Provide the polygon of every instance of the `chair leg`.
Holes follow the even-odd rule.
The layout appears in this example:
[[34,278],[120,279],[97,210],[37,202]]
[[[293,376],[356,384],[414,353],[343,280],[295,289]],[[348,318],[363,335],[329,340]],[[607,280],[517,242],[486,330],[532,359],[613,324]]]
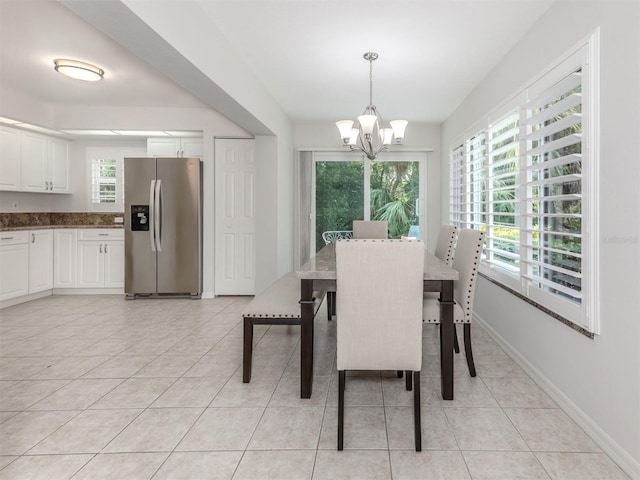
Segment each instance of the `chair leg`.
[[327,295],[327,311],[328,321],[332,321],[333,309],[333,305],[335,292],[328,291],[326,297]]
[[343,370],[338,372],[339,376],[339,391],[338,414],[338,441],[337,450],[342,451],[343,449],[343,443],[344,421],[344,400],[345,378],[345,371]]
[[331,292],[333,293],[332,306],[331,311],[332,315],[336,315],[336,313],[337,297],[336,292]]
[[457,329],[455,323],[454,325],[454,349],[455,353],[460,353],[460,349],[457,334]]
[[411,371],[406,371],[406,389],[407,391],[411,391],[412,389],[412,378]]
[[252,361],[253,331],[253,321],[251,317],[245,317],[244,320],[243,345],[243,383],[249,383],[251,378]]
[[471,343],[471,324],[465,322],[464,327],[464,341],[465,351],[469,372],[471,377],[476,377],[476,372],[473,357]]
[[402,370],[398,370],[397,373],[397,378],[403,378],[404,372]]
[[[414,418],[415,440],[415,448],[418,453],[422,450],[421,445],[421,408],[420,385],[420,371],[416,372],[413,372],[414,396]],[[412,373],[407,372],[407,377]]]

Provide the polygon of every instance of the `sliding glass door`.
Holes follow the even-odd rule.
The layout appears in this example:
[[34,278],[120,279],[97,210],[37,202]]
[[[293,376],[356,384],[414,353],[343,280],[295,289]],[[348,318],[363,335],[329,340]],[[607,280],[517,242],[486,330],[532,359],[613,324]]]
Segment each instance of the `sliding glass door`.
[[364,163],[360,161],[333,161],[329,160],[315,161],[315,243],[317,251],[325,245],[322,234],[326,232],[335,232],[350,231],[352,227],[352,220],[364,220]]
[[372,162],[362,155],[328,152],[314,152],[312,212],[312,251],[317,252],[326,244],[323,237],[330,237],[332,232],[341,232],[352,231],[352,220],[386,220],[389,226],[389,238],[399,238],[405,236],[424,238],[423,223],[425,172],[426,154],[417,152],[383,154]]

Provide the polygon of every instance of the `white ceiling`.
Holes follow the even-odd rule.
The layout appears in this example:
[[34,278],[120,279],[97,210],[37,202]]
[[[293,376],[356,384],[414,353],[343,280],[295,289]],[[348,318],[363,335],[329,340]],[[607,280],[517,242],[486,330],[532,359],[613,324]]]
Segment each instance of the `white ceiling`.
[[[337,1],[301,0],[192,0],[199,3],[211,22],[233,45],[237,54],[262,80],[265,86],[294,122],[326,122],[357,116],[368,103],[369,65],[361,56],[365,51],[377,51],[381,57],[374,63],[374,102],[386,119],[403,118],[411,121],[438,122],[445,120],[472,89],[551,5],[554,0],[451,0],[391,1],[343,0]],[[199,107],[203,103],[54,0],[0,0],[0,84],[46,102],[97,106],[151,106]],[[90,84],[67,79],[54,72],[52,59],[68,57],[95,63],[106,71],[104,81]]]

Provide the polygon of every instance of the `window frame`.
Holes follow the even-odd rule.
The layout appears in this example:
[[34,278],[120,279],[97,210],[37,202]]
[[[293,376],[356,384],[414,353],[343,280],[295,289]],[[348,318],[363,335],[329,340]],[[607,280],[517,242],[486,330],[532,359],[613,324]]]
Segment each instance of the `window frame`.
[[[146,148],[141,148],[129,147],[125,148],[117,147],[87,147],[86,152],[86,195],[87,211],[92,212],[115,212],[120,213],[124,212],[124,157],[143,157],[147,155]],[[103,159],[114,159],[116,163],[115,196],[115,202],[104,202],[102,203],[94,201],[94,177],[93,173],[95,162]]]
[[370,160],[363,154],[356,152],[335,151],[331,150],[317,151],[312,150],[311,187],[311,198],[310,241],[310,256],[315,255],[316,249],[316,162],[362,162],[364,166],[364,183],[363,194],[364,220],[370,220],[371,216],[370,193],[371,162],[414,162],[419,164],[419,188],[417,216],[419,217],[420,237],[423,241],[427,238],[426,209],[427,187],[427,157],[428,151],[419,150],[393,151],[381,152],[375,160]]
[[[471,129],[451,143],[449,166],[449,220],[460,228],[483,228],[487,230],[487,240],[480,267],[480,273],[490,280],[590,337],[600,333],[598,261],[599,239],[598,205],[599,133],[599,31],[596,30],[518,91]],[[554,90],[561,81],[577,70],[581,68],[581,152],[580,156],[581,166],[581,248],[580,269],[582,278],[580,304],[564,299],[561,295],[535,286],[528,272],[527,253],[534,250],[526,221],[534,217],[533,204],[541,199],[526,194],[530,186],[527,175],[534,169],[529,164],[530,153],[527,149],[531,136],[527,126],[528,105],[537,97]],[[491,167],[490,134],[492,129],[514,113],[518,119],[518,142],[516,196],[517,213],[515,222],[519,230],[519,267],[512,269],[491,261],[492,251],[490,243],[494,229],[490,182]],[[477,144],[484,135],[485,163],[484,206],[485,226],[478,224],[472,216],[475,204],[471,199],[470,157],[476,149],[471,149],[472,142]]]

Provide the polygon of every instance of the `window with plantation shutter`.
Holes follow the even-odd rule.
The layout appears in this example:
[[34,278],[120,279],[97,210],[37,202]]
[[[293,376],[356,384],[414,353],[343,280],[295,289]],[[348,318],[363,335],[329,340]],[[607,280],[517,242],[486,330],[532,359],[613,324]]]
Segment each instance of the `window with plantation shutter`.
[[485,132],[481,132],[470,138],[466,145],[467,162],[466,182],[465,221],[466,228],[485,230],[487,225],[486,210],[486,196],[487,192],[486,183],[486,136]]
[[597,257],[598,239],[597,203],[598,127],[597,48],[597,31],[590,39],[537,78],[508,102],[509,108],[501,107],[490,115],[487,125],[455,144],[450,153],[450,222],[460,228],[472,228],[486,231],[485,247],[480,270],[482,274],[588,336],[599,333]]
[[109,203],[113,204],[117,203],[117,161],[113,158],[98,158],[93,160],[92,165],[92,191],[91,193],[92,203],[97,204]]
[[519,173],[519,119],[518,112],[512,112],[489,127],[487,134],[488,154],[487,169],[487,221],[485,243],[486,263],[493,268],[499,268],[512,275],[518,275],[520,264],[520,213],[519,204],[520,196]]
[[91,147],[87,149],[87,202],[89,211],[98,212],[124,212],[124,157],[141,157],[146,156],[146,148],[113,148]]
[[527,102],[523,109],[526,123],[525,152],[527,181],[526,186],[526,200],[530,207],[525,219],[527,228],[523,244],[526,253],[523,260],[526,264],[524,275],[531,296],[535,298],[549,294],[568,301],[564,308],[565,314],[573,308],[575,315],[579,314],[579,308],[582,302],[582,240],[584,236],[582,210],[582,68],[578,67],[562,79]]
[[463,222],[465,201],[463,189],[465,185],[463,177],[465,165],[465,145],[459,145],[452,150],[451,154],[449,184],[449,213],[452,224],[459,225]]

